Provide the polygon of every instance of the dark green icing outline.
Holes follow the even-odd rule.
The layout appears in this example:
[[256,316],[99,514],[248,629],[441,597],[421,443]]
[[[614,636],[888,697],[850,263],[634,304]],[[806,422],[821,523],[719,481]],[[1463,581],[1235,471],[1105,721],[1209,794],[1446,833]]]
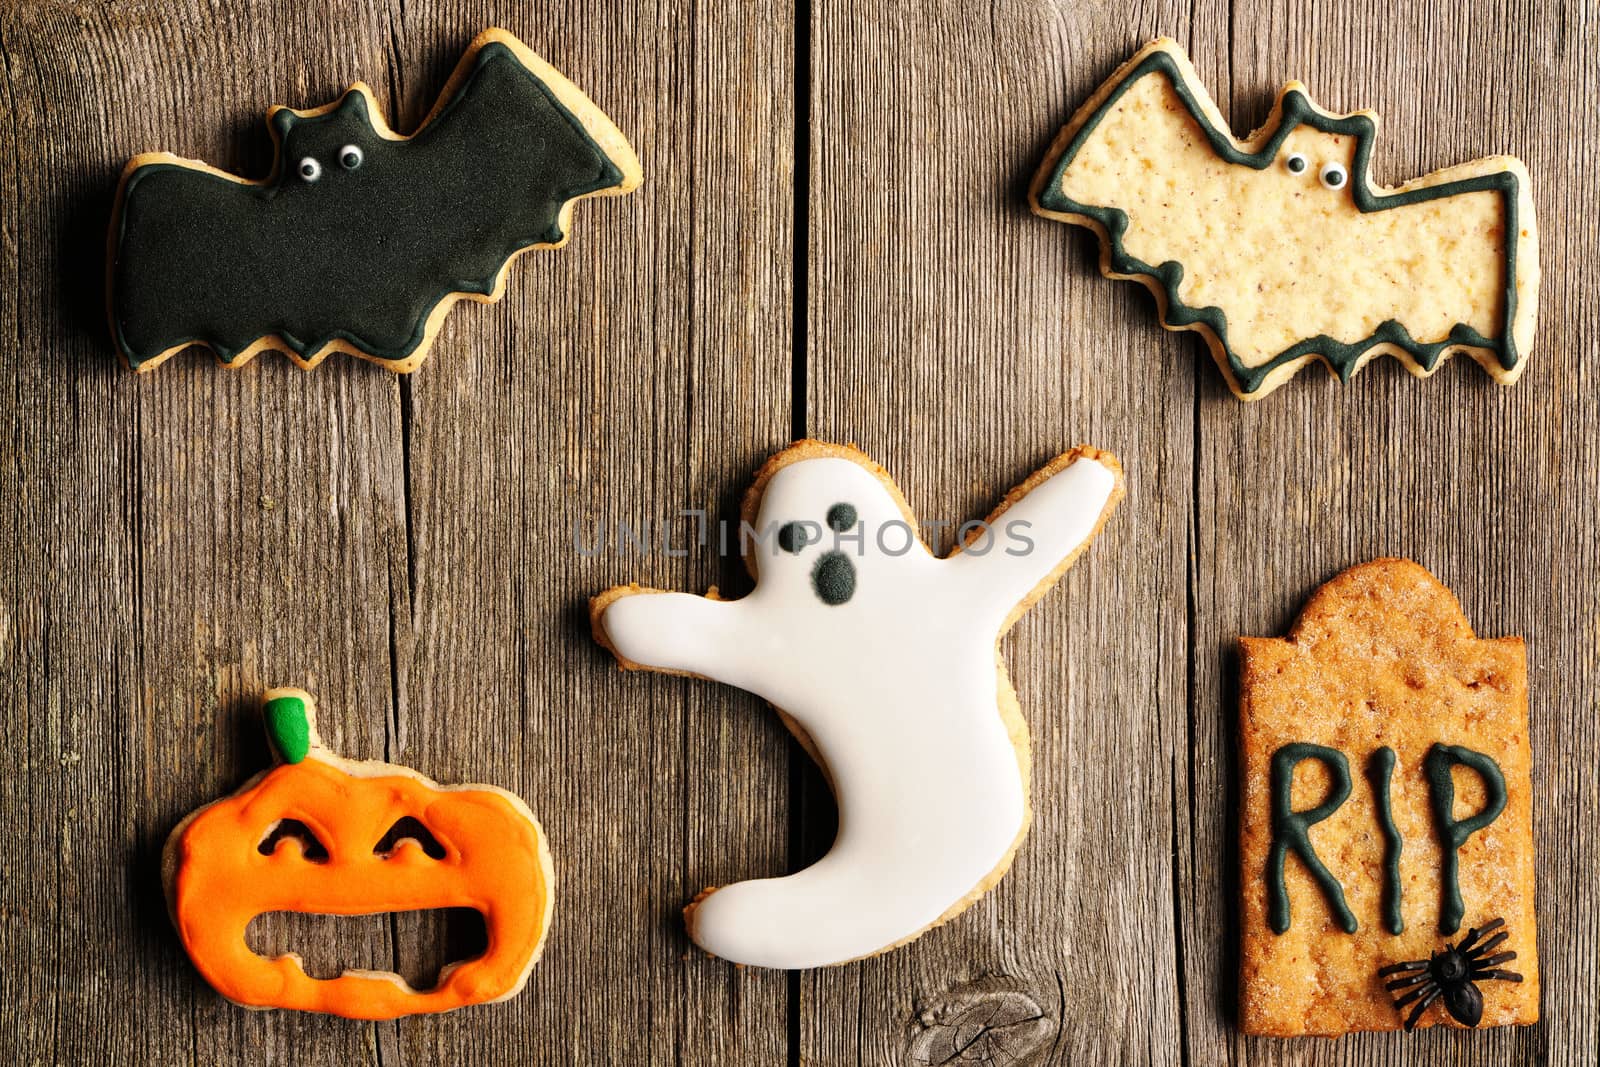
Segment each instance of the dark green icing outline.
[[[1166,305],[1163,320],[1170,328],[1203,324],[1216,336],[1242,394],[1254,393],[1272,370],[1307,354],[1319,354],[1347,383],[1361,354],[1380,344],[1394,344],[1412,355],[1425,370],[1432,371],[1446,347],[1463,346],[1496,352],[1502,369],[1511,370],[1519,363],[1513,334],[1516,317],[1516,255],[1520,239],[1517,174],[1507,170],[1399,193],[1373,194],[1367,180],[1376,127],[1367,116],[1328,117],[1316,110],[1304,94],[1294,89],[1283,95],[1278,126],[1259,153],[1240,152],[1226,132],[1213,127],[1171,54],[1157,50],[1130,70],[1072,138],[1037,195],[1038,205],[1047,211],[1080,215],[1103,227],[1110,265],[1117,274],[1150,276],[1162,284]],[[1350,172],[1352,197],[1360,212],[1370,213],[1471,192],[1494,191],[1501,193],[1506,213],[1503,244],[1506,278],[1503,337],[1493,340],[1458,322],[1442,342],[1417,342],[1397,320],[1385,321],[1366,340],[1346,345],[1324,334],[1301,340],[1257,368],[1247,367],[1237,358],[1227,340],[1225,314],[1217,307],[1191,308],[1177,296],[1184,268],[1174,260],[1152,267],[1128,253],[1121,242],[1128,225],[1127,213],[1113,207],[1095,207],[1072,200],[1061,192],[1062,174],[1105,115],[1137,80],[1156,70],[1167,74],[1175,92],[1204,132],[1214,151],[1227,162],[1263,170],[1275,163],[1280,147],[1296,126],[1305,125],[1326,133],[1356,136],[1358,145]]]
[[[1267,885],[1267,913],[1269,925],[1276,934],[1284,934],[1292,923],[1284,871],[1288,851],[1293,850],[1322,889],[1339,924],[1346,933],[1356,933],[1358,922],[1347,905],[1341,884],[1319,859],[1309,839],[1308,829],[1332,815],[1350,795],[1352,787],[1347,758],[1336,749],[1298,741],[1279,748],[1272,757],[1270,790],[1272,841],[1265,874]],[[1293,773],[1299,763],[1314,757],[1328,768],[1332,781],[1328,796],[1316,807],[1298,813],[1292,810]]]
[[1400,861],[1403,850],[1403,839],[1393,818],[1391,799],[1392,776],[1396,763],[1396,752],[1388,746],[1382,746],[1371,755],[1368,766],[1374,792],[1374,806],[1385,841],[1384,872],[1384,885],[1382,899],[1383,920],[1390,934],[1400,935],[1405,929],[1402,907],[1403,890],[1400,875]]
[[[1503,812],[1508,800],[1503,773],[1491,757],[1467,748],[1434,743],[1425,759],[1424,770],[1430,786],[1430,799],[1436,826],[1442,845],[1440,863],[1441,887],[1440,932],[1449,935],[1458,932],[1464,915],[1464,906],[1459,887],[1459,850],[1471,834],[1488,826]],[[1457,822],[1453,816],[1454,790],[1452,770],[1455,765],[1465,766],[1477,772],[1483,780],[1486,798],[1485,806],[1478,814]]]
[[[255,338],[277,337],[296,354],[306,358],[334,342],[343,342],[378,361],[399,362],[414,354],[426,335],[428,322],[439,304],[455,294],[488,296],[507,261],[529,248],[558,244],[564,235],[558,216],[549,233],[512,249],[491,278],[452,280],[447,287],[428,300],[411,337],[398,348],[375,346],[345,328],[308,341],[280,328]],[[604,178],[593,187],[575,194],[579,197],[623,184],[624,176],[609,152],[591,136],[579,118],[561,101],[558,95],[504,42],[492,41],[476,49],[471,67],[446,101],[430,116],[424,126],[442,123],[468,93],[487,64],[508,60],[530,81],[579,137],[588,143],[602,162]],[[119,194],[116,247],[112,257],[119,260],[126,232],[127,214],[123,209],[140,180],[163,170],[197,171],[194,165],[162,162],[140,165],[126,180]],[[288,162],[283,157],[283,137],[288,124],[306,117],[294,109],[279,109],[269,116],[268,124],[274,135],[274,165],[270,174],[263,182],[240,180],[242,186],[269,186],[283,179]],[[114,344],[133,370],[154,358],[138,356],[127,341],[119,317],[111,315]],[[230,364],[243,349],[230,350],[219,342],[194,335],[173,348],[203,345],[211,349],[224,364]],[[335,107],[342,107],[357,90],[353,88],[341,96]],[[425,127],[419,127],[402,140],[414,138]]]

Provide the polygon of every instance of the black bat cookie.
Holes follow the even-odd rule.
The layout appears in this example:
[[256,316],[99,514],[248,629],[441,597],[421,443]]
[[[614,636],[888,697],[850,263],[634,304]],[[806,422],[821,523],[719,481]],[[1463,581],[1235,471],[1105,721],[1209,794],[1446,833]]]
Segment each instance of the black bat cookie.
[[1161,39],[1142,49],[1102,86],[1059,134],[1030,191],[1036,213],[1092,228],[1102,240],[1102,271],[1110,277],[1138,279],[1156,294],[1167,328],[1200,330],[1233,391],[1242,399],[1259,399],[1316,359],[1345,379],[1378,354],[1393,355],[1417,376],[1426,376],[1454,352],[1472,356],[1497,380],[1508,385],[1522,373],[1534,334],[1539,273],[1533,203],[1524,166],[1513,157],[1489,157],[1429,174],[1391,190],[1372,184],[1368,172],[1378,125],[1370,111],[1337,116],[1316,106],[1298,81],[1285,86],[1265,127],[1245,139],[1234,138],[1179,45]]
[[439,325],[456,299],[497,300],[509,260],[526,249],[560,247],[566,240],[573,203],[586,196],[625,193],[640,183],[639,164],[623,136],[584,94],[507,32],[490,28],[474,41],[428,117],[413,135],[403,138],[389,130],[366,85],[357,82],[336,104],[308,112],[274,107],[267,118],[277,150],[272,176],[256,183],[165,153],[138,155],[123,172],[109,237],[108,304],[112,335],[120,355],[136,370],[148,370],[192,343],[210,346],[225,365],[240,366],[264,347],[282,348],[306,369],[339,350],[405,373],[422,362]]

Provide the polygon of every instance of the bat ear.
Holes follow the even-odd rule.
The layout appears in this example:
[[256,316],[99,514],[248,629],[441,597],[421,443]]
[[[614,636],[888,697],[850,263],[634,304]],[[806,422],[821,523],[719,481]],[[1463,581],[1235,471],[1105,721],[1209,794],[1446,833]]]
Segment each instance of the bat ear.
[[285,143],[289,133],[299,118],[294,111],[286,107],[277,107],[272,110],[268,120],[270,129],[280,145]]
[[353,86],[344,96],[338,105],[337,112],[340,116],[357,119],[366,125],[371,125],[366,93],[359,88]]

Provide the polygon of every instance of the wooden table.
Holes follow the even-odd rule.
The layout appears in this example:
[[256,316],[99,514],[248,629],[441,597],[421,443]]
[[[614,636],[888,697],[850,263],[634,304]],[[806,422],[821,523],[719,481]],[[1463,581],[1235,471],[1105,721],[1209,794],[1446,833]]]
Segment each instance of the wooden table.
[[[1590,3],[1123,4],[677,3],[222,3],[9,3],[0,20],[0,688],[6,727],[0,753],[0,1046],[21,1063],[616,1063],[1405,1063],[1595,1063],[1600,736],[1591,681],[1600,657],[1600,542],[1591,526],[1600,479],[1600,292],[1585,273],[1597,260],[1596,10]],[[1004,643],[1034,737],[1034,827],[1008,878],[973,910],[907,948],[852,966],[792,974],[737,969],[690,950],[677,912],[701,886],[799,868],[826,849],[834,815],[823,780],[759,699],[703,682],[620,674],[588,635],[585,598],[616,581],[743,591],[749,581],[713,552],[580,555],[573,535],[702,508],[726,517],[764,456],[800,434],[859,443],[895,473],[921,517],[977,518],[1036,464],[1080,440],[1113,450],[1128,468],[1129,497],[1101,540]],[[1243,1040],[1233,1029],[1237,945],[1233,731],[1236,636],[1282,633],[1307,592],[1344,566],[1383,554],[1414,556],[1452,587],[1482,634],[1525,634],[1530,646],[1544,1022],[1528,1030],[1283,1042]],[[1261,122],[1281,81],[1300,76],[1324,105],[1384,114],[1375,177],[1389,183],[1486,153],[1518,153],[1535,176],[1545,275],[1539,343],[1520,385],[1501,389],[1464,359],[1423,383],[1383,360],[1347,386],[1312,371],[1257,405],[1235,402],[1195,336],[1163,334],[1144,291],[1100,279],[1092,237],[1029,215],[1023,193],[1046,144],[1077,103],[1145,38],[1179,37],[1238,130]],[[504,24],[591,93],[638,148],[647,182],[634,196],[581,206],[569,248],[520,260],[501,304],[458,308],[414,377],[339,358],[308,375],[275,354],[233,373],[192,352],[137,378],[112,359],[101,312],[104,232],[119,167],[137,151],[164,148],[245,174],[267,170],[266,105],[317,106],[364,78],[399,129],[413,129],[476,30]],[[258,693],[301,684],[321,698],[323,731],[346,755],[404,762],[441,781],[490,780],[525,796],[552,837],[559,880],[557,925],[524,995],[504,1005],[378,1025],[233,1008],[203,984],[172,933],[160,891],[159,850],[176,821],[264,766]],[[452,919],[265,922],[262,946],[428,978],[463,938]]]

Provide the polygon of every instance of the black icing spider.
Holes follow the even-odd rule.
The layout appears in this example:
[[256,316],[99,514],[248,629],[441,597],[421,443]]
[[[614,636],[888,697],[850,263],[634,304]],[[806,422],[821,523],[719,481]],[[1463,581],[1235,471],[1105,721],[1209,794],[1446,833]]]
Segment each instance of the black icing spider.
[[1483,999],[1475,983],[1488,980],[1523,981],[1521,974],[1498,967],[1516,957],[1514,950],[1488,955],[1509,938],[1509,932],[1504,930],[1480,942],[1484,936],[1504,926],[1504,920],[1497,917],[1480,928],[1471,928],[1461,943],[1434,953],[1430,959],[1398,963],[1381,968],[1378,972],[1380,979],[1399,975],[1386,983],[1386,987],[1394,996],[1397,1010],[1415,1002],[1415,1006],[1405,1022],[1405,1030],[1412,1030],[1430,1004],[1441,996],[1451,1017],[1468,1027],[1475,1027],[1482,1018]]

